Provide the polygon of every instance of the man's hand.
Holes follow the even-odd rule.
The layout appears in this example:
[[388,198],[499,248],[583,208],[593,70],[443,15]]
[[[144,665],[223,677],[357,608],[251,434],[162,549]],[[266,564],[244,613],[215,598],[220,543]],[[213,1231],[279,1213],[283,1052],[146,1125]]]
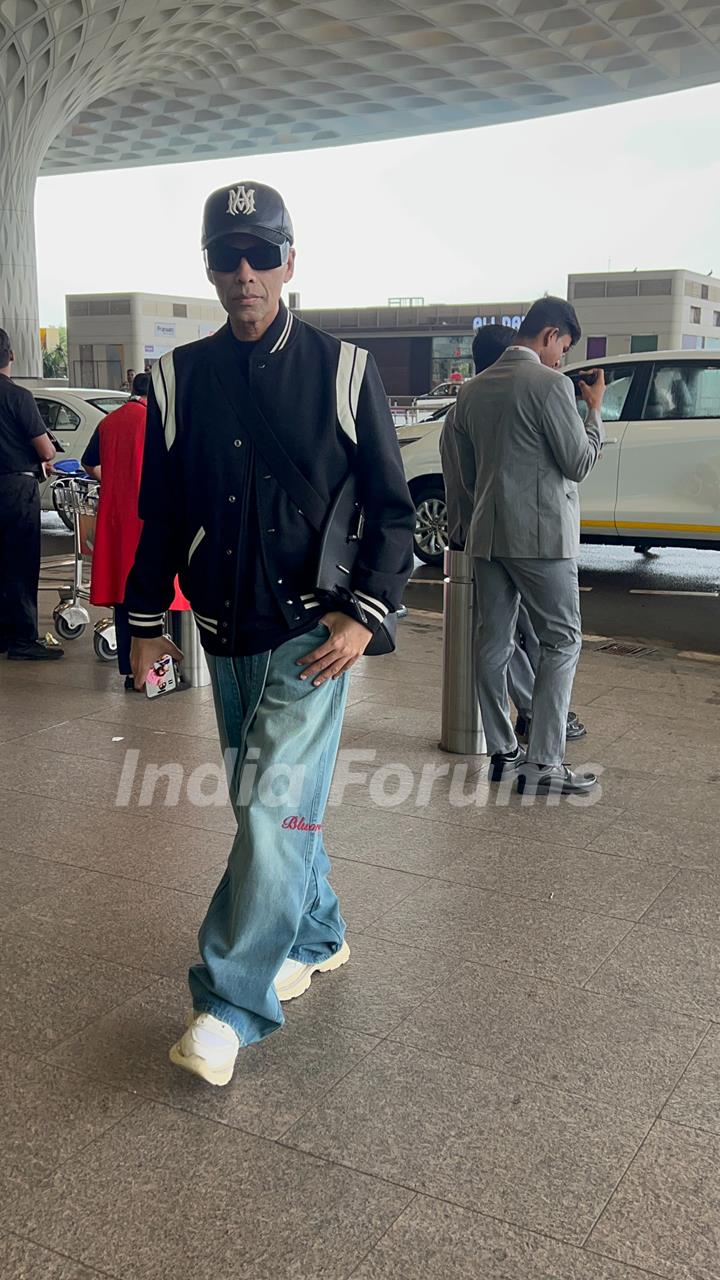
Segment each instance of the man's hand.
[[133,637],[131,644],[131,663],[135,689],[141,691],[145,686],[147,673],[153,664],[168,653],[177,662],[182,662],[183,654],[167,636],[161,636],[153,638],[144,639]]
[[330,634],[327,640],[310,653],[299,659],[297,664],[306,667],[299,679],[305,680],[314,677],[313,686],[319,686],[330,678],[334,679],[352,667],[363,654],[372,637],[372,632],[356,620],[341,612],[332,611],[326,614],[319,621],[328,628]]
[[588,371],[594,373],[595,377],[592,384],[585,382],[581,377],[578,384],[580,389],[582,398],[591,410],[601,411],[604,394],[606,387],[604,370],[600,369]]

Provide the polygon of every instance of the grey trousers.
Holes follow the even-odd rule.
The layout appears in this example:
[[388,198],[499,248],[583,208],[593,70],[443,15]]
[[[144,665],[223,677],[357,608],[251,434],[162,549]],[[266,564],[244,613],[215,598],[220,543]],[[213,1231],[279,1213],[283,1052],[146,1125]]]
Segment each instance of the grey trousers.
[[563,762],[567,719],[575,673],[581,649],[581,625],[577,563],[576,559],[496,559],[489,561],[475,558],[474,569],[479,617],[475,650],[477,687],[489,754],[513,752],[517,744],[509,709],[507,674],[513,653],[520,605],[524,603],[540,646],[532,700],[528,760],[539,765],[557,765]]
[[507,676],[508,690],[518,713],[527,718],[531,714],[535,677],[539,662],[540,652],[540,645],[525,605],[520,602],[513,654],[508,667]]

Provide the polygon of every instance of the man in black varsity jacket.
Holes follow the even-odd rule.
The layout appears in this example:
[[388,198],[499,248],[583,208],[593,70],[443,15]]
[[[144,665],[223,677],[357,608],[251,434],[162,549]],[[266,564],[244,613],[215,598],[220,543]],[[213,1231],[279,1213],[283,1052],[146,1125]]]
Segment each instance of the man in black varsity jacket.
[[[238,1049],[260,1040],[284,1023],[280,1002],[304,993],[314,972],[336,969],[350,957],[343,918],[330,883],[322,824],[341,728],[349,672],[389,612],[397,610],[411,567],[415,515],[384,390],[371,355],[295,319],[280,299],[282,288],[293,276],[295,253],[291,220],[280,194],[266,186],[246,181],[213,193],[205,204],[202,241],[207,269],[229,320],[217,334],[166,354],[153,369],[139,510],[145,523],[126,594],[133,643],[135,688],[142,688],[150,665],[171,647],[161,630],[176,574],[194,612],[210,667],[221,744],[235,762],[229,784],[239,826],[226,868],[199,934],[201,961],[189,970],[195,1018],[170,1053],[173,1062],[218,1086],[230,1081]],[[315,588],[321,532],[303,511],[303,494],[327,507],[352,467],[357,474],[365,520],[350,591],[340,599],[320,599]]]

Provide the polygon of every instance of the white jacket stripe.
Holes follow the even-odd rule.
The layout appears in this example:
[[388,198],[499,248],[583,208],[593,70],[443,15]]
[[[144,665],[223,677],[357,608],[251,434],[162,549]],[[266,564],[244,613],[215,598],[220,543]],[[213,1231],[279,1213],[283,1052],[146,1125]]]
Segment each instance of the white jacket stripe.
[[355,444],[357,440],[355,420],[351,404],[351,391],[357,348],[353,345],[346,342],[341,342],[336,381],[336,396],[338,420],[342,429]]
[[387,605],[385,605],[383,601],[361,590],[357,590],[356,594],[362,603],[375,606],[377,609],[381,610],[384,616],[388,614],[389,610]]
[[356,356],[354,369],[351,382],[350,393],[350,405],[353,421],[356,422],[360,392],[366,368],[368,353],[365,349],[360,348],[356,348]]
[[172,352],[167,352],[154,366],[152,372],[152,381],[163,422],[166,446],[169,451],[175,440],[176,433],[175,410],[175,372]]

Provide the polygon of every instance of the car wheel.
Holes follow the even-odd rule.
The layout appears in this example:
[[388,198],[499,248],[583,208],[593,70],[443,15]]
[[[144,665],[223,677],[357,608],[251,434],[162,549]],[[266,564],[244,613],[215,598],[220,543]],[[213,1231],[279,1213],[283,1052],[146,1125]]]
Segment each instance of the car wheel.
[[444,487],[442,483],[437,481],[428,481],[418,485],[413,494],[417,517],[414,538],[414,554],[427,565],[443,566],[444,553],[448,546],[448,514]]

